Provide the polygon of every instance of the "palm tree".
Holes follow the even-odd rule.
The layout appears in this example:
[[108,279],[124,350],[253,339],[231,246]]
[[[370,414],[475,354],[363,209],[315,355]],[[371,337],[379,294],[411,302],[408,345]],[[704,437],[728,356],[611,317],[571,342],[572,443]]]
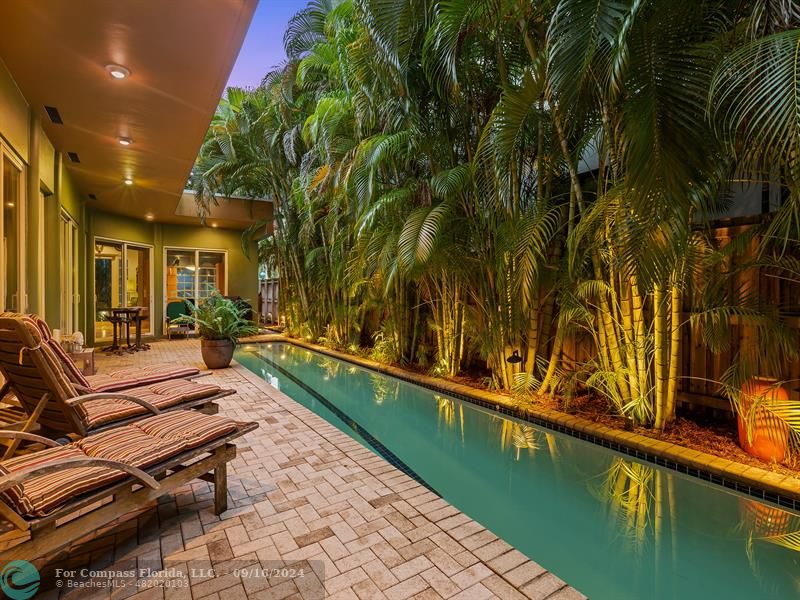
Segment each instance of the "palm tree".
[[[800,89],[794,58],[800,45],[797,7],[775,0],[701,2],[574,0],[408,0],[314,0],[291,20],[285,37],[288,63],[268,74],[257,91],[229,90],[210,128],[197,165],[196,192],[201,209],[216,201],[215,193],[270,194],[276,201],[276,229],[261,251],[278,267],[292,331],[341,347],[377,345],[380,357],[450,375],[483,360],[496,387],[534,393],[552,393],[577,380],[604,395],[614,409],[641,424],[663,429],[674,419],[680,381],[682,333],[690,322],[704,330],[708,345],[718,347],[731,317],[749,319],[764,334],[752,357],[739,357],[740,368],[724,382],[732,390],[757,368],[781,369],[780,353],[793,357],[789,335],[744,298],[716,294],[732,274],[720,267],[736,248],[716,249],[706,224],[727,206],[726,183],[734,172],[782,182],[790,198],[766,230],[759,263],[790,277],[790,258],[800,239],[800,115],[795,100]],[[590,343],[594,353],[577,365],[570,348],[576,335]],[[783,415],[795,428],[800,426],[792,414]]]

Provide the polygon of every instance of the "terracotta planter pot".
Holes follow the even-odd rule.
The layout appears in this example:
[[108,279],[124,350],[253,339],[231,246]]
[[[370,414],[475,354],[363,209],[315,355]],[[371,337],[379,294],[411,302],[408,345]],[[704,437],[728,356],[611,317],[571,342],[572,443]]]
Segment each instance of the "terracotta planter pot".
[[229,340],[211,340],[201,339],[201,351],[202,357],[206,365],[211,369],[217,369],[229,367],[234,351],[234,344]]
[[[753,399],[761,399],[759,404],[774,401],[784,401],[789,399],[788,392],[781,386],[775,388],[775,380],[763,378],[754,378],[744,384],[742,389],[741,410],[743,414],[738,414],[738,433],[740,446],[749,454],[765,461],[782,463],[787,458],[789,435],[789,430],[786,424],[758,406],[753,407]],[[748,421],[752,424],[749,439],[746,425]],[[757,411],[755,415],[749,414],[753,410]]]

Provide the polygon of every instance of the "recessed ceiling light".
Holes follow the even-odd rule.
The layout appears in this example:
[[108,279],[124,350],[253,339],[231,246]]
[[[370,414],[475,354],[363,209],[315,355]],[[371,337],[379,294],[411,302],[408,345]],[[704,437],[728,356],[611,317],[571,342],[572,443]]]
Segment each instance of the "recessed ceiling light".
[[106,69],[113,78],[120,79],[124,79],[130,75],[130,71],[125,67],[120,65],[112,64],[106,65]]
[[133,142],[132,138],[126,137],[119,137],[118,140],[119,144],[124,146],[128,146],[132,144]]
[[149,221],[151,221],[154,219],[154,215],[151,213],[146,213],[145,215],[145,219]]
[[132,178],[125,178],[124,181],[125,185],[133,185],[134,182]]

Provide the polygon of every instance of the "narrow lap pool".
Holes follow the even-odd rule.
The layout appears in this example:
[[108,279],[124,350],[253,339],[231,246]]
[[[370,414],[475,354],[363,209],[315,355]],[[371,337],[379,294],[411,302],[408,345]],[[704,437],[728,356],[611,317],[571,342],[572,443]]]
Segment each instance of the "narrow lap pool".
[[365,445],[397,462],[465,513],[594,600],[723,598],[756,600],[800,598],[800,516],[680,474],[634,460],[588,442],[545,430],[433,391],[288,344],[274,343],[241,347],[236,352],[237,361]]

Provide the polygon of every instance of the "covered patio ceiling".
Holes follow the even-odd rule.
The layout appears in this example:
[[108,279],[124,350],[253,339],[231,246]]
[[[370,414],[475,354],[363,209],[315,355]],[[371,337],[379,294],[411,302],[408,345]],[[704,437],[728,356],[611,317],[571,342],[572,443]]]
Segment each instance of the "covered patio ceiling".
[[[0,55],[40,119],[48,137],[65,156],[64,165],[72,173],[89,207],[142,219],[173,223],[196,224],[199,219],[180,206],[184,186],[248,28],[258,0],[139,0],[122,2],[103,0],[10,0],[0,3]],[[227,211],[222,204],[213,221],[219,227],[243,227],[242,214],[252,214],[260,219],[271,215],[271,203],[257,201],[255,209]],[[112,75],[113,65],[123,66],[129,75],[118,79]],[[63,123],[56,123],[47,107],[55,108]],[[67,158],[67,153],[76,153],[80,163]],[[234,205],[246,200],[225,201]]]

